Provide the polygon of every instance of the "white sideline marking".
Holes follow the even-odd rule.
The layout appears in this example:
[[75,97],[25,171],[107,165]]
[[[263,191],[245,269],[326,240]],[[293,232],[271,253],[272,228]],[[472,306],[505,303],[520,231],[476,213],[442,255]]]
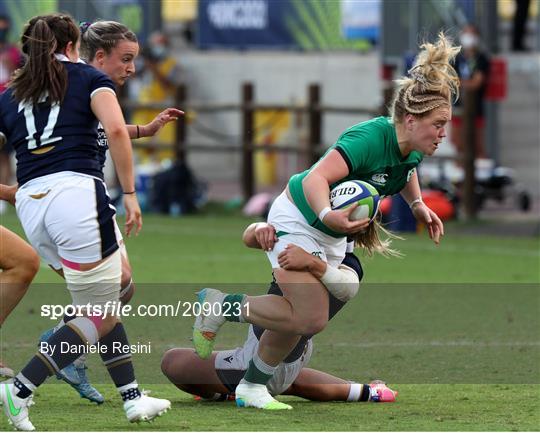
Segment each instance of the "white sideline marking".
[[317,347],[325,346],[352,347],[370,348],[373,347],[511,347],[528,346],[535,347],[540,346],[540,341],[522,342],[485,342],[463,341],[430,341],[428,342],[386,342],[344,343],[330,343],[332,344],[317,343]]
[[[507,256],[539,257],[540,257],[540,251],[536,250],[515,249],[495,247],[475,246],[474,248],[470,247],[442,245],[437,249],[438,253],[457,253],[463,254],[463,253],[476,255],[483,254]],[[403,249],[410,248],[411,250],[422,251],[435,251],[434,247],[430,244],[420,245],[409,244]]]

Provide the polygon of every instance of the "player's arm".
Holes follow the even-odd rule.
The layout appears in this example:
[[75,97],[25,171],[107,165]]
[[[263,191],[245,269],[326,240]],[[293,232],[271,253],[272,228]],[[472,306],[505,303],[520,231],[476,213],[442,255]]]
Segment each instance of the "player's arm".
[[357,208],[356,203],[343,210],[331,210],[329,198],[330,185],[346,177],[349,173],[349,169],[346,162],[337,150],[332,150],[322,159],[317,164],[304,179],[302,184],[304,193],[311,208],[328,227],[341,233],[353,233],[364,230],[369,223],[369,219],[354,221],[349,221],[349,215]]
[[353,298],[358,292],[360,281],[359,275],[351,267],[341,264],[337,268],[329,265],[318,257],[310,254],[300,247],[295,245],[289,244],[278,256],[278,263],[283,269],[297,271],[305,271],[309,272],[323,283],[329,292],[339,300],[346,302]]
[[15,205],[15,195],[18,189],[18,184],[12,185],[8,185],[0,184],[0,200],[8,201],[11,205]]
[[[330,266],[319,258],[308,253],[300,247],[293,245],[289,245],[278,255],[278,262],[281,267],[288,270],[306,271],[311,273],[324,284],[329,292],[333,294],[336,298],[345,302],[353,298],[357,293],[359,288],[360,278],[357,272],[345,265],[341,265],[337,268]],[[243,242],[247,247],[267,250],[271,250],[278,239],[276,235],[275,229],[271,224],[260,222],[249,225],[245,230],[242,237]]]
[[184,115],[184,112],[176,108],[167,108],[156,116],[151,122],[145,125],[126,125],[129,135],[131,139],[136,139],[144,137],[149,137],[153,136],[163,128],[169,122],[177,120],[179,117]]
[[442,222],[438,216],[422,201],[421,189],[419,183],[418,176],[416,170],[400,193],[411,208],[413,214],[418,221],[423,223],[427,226],[430,238],[437,244],[439,245],[440,237],[444,235],[444,227]]
[[278,240],[275,229],[271,224],[260,222],[258,223],[253,223],[246,228],[243,234],[242,239],[245,245],[250,248],[262,249],[265,251],[271,251]]
[[122,112],[115,94],[112,92],[103,90],[94,94],[91,101],[91,107],[93,112],[100,121],[108,138],[110,151],[123,192],[123,200],[126,211],[126,232],[129,237],[131,232],[135,227],[135,233],[139,232],[142,226],[142,216],[135,192],[133,159],[131,143],[126,127]]

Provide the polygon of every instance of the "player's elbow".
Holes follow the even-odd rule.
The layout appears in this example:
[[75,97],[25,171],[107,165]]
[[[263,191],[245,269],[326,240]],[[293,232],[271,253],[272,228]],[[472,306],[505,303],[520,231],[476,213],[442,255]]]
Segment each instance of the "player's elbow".
[[255,230],[256,228],[258,223],[252,223],[247,227],[243,233],[242,238],[242,242],[249,248],[253,248],[260,249],[261,247],[255,236]]
[[111,144],[121,140],[125,140],[125,139],[129,140],[129,135],[125,124],[121,122],[114,122],[114,123],[104,126],[105,132],[107,136],[109,141]]

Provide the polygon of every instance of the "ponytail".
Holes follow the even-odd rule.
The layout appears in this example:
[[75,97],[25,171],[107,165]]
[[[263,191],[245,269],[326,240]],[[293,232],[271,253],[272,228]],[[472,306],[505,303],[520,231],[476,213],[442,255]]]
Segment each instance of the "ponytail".
[[63,64],[56,58],[55,54],[60,53],[66,48],[69,42],[76,44],[79,37],[79,31],[72,18],[66,15],[53,14],[44,16],[38,16],[31,19],[25,27],[21,40],[23,52],[27,58],[24,66],[16,71],[9,87],[13,89],[14,98],[18,101],[24,101],[36,104],[43,101],[44,97],[48,95],[50,104],[62,102],[67,90],[67,72]]

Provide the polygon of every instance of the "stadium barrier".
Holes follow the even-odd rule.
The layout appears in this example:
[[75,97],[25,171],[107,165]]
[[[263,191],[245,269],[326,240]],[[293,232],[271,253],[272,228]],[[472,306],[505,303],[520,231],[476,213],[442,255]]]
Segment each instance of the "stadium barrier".
[[[152,140],[144,143],[134,142],[134,148],[167,149],[174,149],[174,154],[177,161],[185,161],[188,153],[195,152],[238,152],[242,154],[242,168],[240,172],[243,198],[246,202],[255,192],[255,170],[254,155],[259,152],[295,153],[306,158],[309,164],[316,162],[326,149],[323,142],[322,135],[323,116],[330,113],[335,114],[358,114],[373,117],[383,113],[383,108],[367,107],[348,107],[321,104],[321,84],[309,84],[307,91],[307,101],[306,105],[290,104],[261,104],[256,102],[255,95],[255,86],[251,82],[246,82],[241,85],[239,103],[202,103],[189,100],[186,84],[180,84],[175,91],[174,106],[183,110],[187,113],[220,112],[235,111],[241,113],[241,134],[237,143],[231,144],[220,142],[211,145],[193,142],[188,139],[189,117],[185,116],[178,119],[176,128],[175,139],[173,143],[160,143]],[[270,147],[263,144],[255,144],[255,113],[259,110],[267,110],[286,111],[306,115],[308,124],[308,133],[307,144],[297,143],[280,143]],[[149,109],[162,110],[171,105],[161,103],[143,104],[135,101],[122,98],[122,108],[129,110]]]

